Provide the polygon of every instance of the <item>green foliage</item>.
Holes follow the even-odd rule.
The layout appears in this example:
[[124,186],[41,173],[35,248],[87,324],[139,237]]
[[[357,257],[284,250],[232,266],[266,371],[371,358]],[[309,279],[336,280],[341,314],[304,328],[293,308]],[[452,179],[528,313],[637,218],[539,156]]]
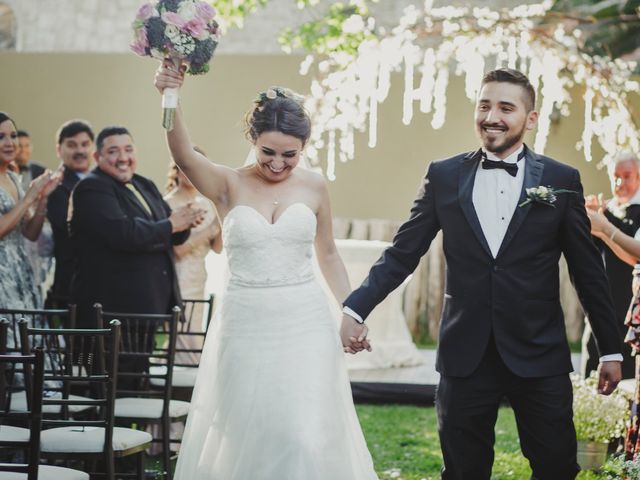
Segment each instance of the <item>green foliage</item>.
[[[342,52],[352,56],[356,54],[359,46],[368,39],[375,38],[367,24],[368,13],[365,7],[351,4],[336,3],[331,5],[325,15],[321,18],[304,23],[297,29],[288,28],[281,32],[278,39],[284,50],[289,53],[296,49],[302,49],[309,52],[321,55],[325,55],[331,52]],[[362,29],[345,28],[345,22],[362,21]],[[305,7],[313,3],[308,0],[302,0],[298,3]]]
[[[357,412],[380,479],[385,480],[394,478],[402,480],[439,480],[442,459],[437,431],[437,421],[435,408],[393,405],[357,405]],[[530,478],[531,472],[528,462],[521,453],[514,414],[511,408],[505,407],[500,409],[496,425],[495,457],[492,476],[492,480],[516,480]],[[578,475],[577,480],[608,480],[623,478],[610,476],[606,467],[602,472],[583,471]],[[614,463],[606,464],[612,472],[614,468],[623,468]]]
[[591,55],[605,55],[616,58],[632,52],[640,47],[640,0],[557,0],[551,10],[555,13],[571,17],[583,34],[583,47],[585,52]]
[[635,479],[640,479],[640,459],[632,460],[625,460],[624,455],[617,455],[613,457],[603,466],[601,474],[608,480],[612,480],[624,478]]
[[256,11],[258,8],[267,4],[269,0],[243,0],[239,2],[235,0],[216,0],[213,5],[217,11],[218,17],[222,19],[225,26],[233,26],[242,27],[244,18],[248,15]]
[[[321,56],[331,53],[345,53],[345,62],[355,55],[359,46],[365,41],[376,37],[376,33],[373,29],[373,19],[369,14],[367,6],[376,0],[351,0],[346,3],[335,3],[327,9],[325,5],[319,6],[319,0],[293,0],[298,9],[304,9],[315,18],[294,29],[288,28],[280,32],[278,39],[284,51],[288,53],[298,49]],[[570,28],[578,27],[583,33],[583,50],[590,55],[605,55],[616,58],[632,52],[640,47],[640,0],[556,0],[552,10],[553,15],[548,19],[551,23],[559,21],[571,21]],[[218,0],[214,2],[220,18],[226,26],[242,26],[245,17],[268,3],[268,0]],[[361,17],[365,26],[361,29],[345,28],[345,25],[352,25],[354,16]]]

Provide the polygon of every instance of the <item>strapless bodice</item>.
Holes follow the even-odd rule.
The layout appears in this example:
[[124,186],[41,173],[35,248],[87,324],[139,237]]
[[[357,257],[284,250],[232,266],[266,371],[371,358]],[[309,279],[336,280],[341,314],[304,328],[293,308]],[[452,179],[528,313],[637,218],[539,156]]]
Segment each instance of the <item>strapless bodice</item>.
[[256,287],[270,287],[288,285],[306,282],[314,278],[313,268],[311,260],[316,229],[316,215],[305,203],[294,203],[286,208],[273,224],[251,206],[237,205],[230,210],[224,220],[222,228],[223,241],[227,254],[230,276],[229,283],[233,285]]

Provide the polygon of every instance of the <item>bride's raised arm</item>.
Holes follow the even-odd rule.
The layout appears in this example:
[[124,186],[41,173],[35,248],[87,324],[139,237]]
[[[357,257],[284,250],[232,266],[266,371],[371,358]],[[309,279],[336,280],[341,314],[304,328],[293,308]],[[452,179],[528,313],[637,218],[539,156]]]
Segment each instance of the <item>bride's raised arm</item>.
[[[205,156],[194,150],[180,106],[176,110],[173,129],[166,132],[167,142],[172,156],[175,162],[199,191],[214,202],[223,215],[229,207],[229,195],[230,185],[237,176],[235,170],[212,162]],[[161,93],[166,88],[181,88],[184,78],[184,68],[178,71],[168,59],[158,68],[155,78],[155,86]]]

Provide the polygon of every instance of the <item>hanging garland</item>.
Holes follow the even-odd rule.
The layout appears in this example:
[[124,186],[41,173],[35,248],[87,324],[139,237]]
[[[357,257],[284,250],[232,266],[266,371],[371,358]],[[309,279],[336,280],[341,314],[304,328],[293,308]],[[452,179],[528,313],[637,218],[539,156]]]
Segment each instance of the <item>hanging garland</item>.
[[640,129],[631,113],[627,93],[640,91],[639,83],[631,79],[634,64],[585,53],[580,49],[581,31],[569,17],[551,11],[551,0],[498,11],[476,7],[432,7],[432,0],[427,0],[423,8],[408,7],[398,25],[387,33],[376,31],[374,20],[354,12],[342,25],[344,35],[361,40],[356,48],[327,49],[322,56],[308,55],[301,65],[301,74],[312,75],[310,96],[306,106],[312,115],[314,129],[307,152],[312,162],[319,165],[318,150],[327,147],[326,174],[329,179],[335,179],[336,159],[343,162],[354,159],[354,133],[368,131],[370,148],[377,144],[377,108],[388,97],[392,73],[402,72],[404,76],[403,123],[410,124],[417,101],[420,112],[431,114],[431,128],[438,129],[444,125],[446,117],[447,87],[451,73],[464,76],[466,96],[473,102],[485,71],[502,67],[516,68],[528,76],[539,97],[539,121],[533,149],[544,154],[552,118],[556,111],[568,116],[572,87],[581,86],[584,90],[584,126],[581,138],[576,145],[587,161],[592,161],[592,145],[595,138],[606,154],[601,163],[606,164],[623,148],[640,154]]

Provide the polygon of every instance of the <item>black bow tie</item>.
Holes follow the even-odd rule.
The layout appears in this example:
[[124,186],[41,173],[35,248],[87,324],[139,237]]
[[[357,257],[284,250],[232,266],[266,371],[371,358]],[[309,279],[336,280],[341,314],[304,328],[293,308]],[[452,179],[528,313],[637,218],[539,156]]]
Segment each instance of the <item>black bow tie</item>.
[[502,161],[497,161],[489,160],[483,150],[482,155],[482,169],[504,169],[507,173],[513,177],[516,177],[518,171],[518,167],[517,162],[525,156],[525,151],[524,148],[518,156],[516,163],[509,163]]

